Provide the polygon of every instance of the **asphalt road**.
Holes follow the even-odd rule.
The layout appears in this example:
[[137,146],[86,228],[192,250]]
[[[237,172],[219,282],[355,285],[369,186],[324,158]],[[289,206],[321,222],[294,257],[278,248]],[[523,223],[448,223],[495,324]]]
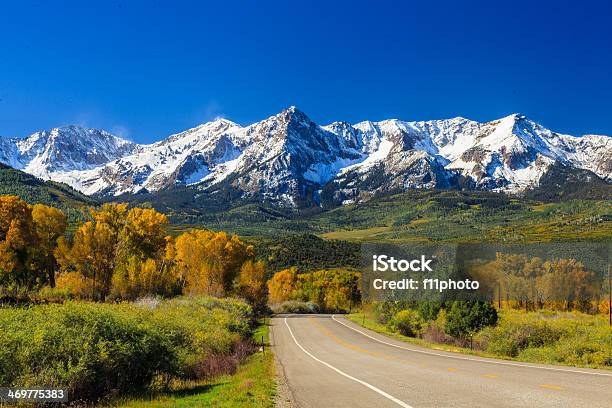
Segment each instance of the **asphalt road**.
[[541,365],[483,358],[428,349],[391,339],[363,328],[339,316],[323,315],[286,315],[272,319],[272,345],[290,394],[291,405],[303,408],[312,407],[365,407],[370,408],[399,407],[550,407],[599,407],[612,408],[612,371]]

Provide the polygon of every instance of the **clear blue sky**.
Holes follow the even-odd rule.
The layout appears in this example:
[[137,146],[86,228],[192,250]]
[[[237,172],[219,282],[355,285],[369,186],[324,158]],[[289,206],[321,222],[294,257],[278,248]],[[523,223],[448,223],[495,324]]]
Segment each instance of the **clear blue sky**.
[[553,129],[570,133],[612,133],[612,6],[610,2],[520,1],[442,1],[420,2],[301,1],[137,2],[129,1],[27,2],[2,0],[0,16],[0,136],[24,136],[38,129],[73,123],[108,129],[140,142],[150,142],[221,115],[244,125],[267,117],[292,104],[297,106],[320,124],[336,120],[358,121],[391,118],[419,120],[462,116],[485,122],[518,111]]

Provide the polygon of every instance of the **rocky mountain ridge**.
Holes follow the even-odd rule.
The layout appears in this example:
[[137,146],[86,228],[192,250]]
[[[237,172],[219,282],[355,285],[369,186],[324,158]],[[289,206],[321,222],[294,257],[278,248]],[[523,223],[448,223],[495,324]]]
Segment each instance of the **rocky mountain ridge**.
[[179,186],[190,186],[202,192],[231,188],[246,197],[255,196],[287,206],[318,205],[323,197],[338,203],[349,203],[379,192],[398,191],[414,188],[459,188],[520,193],[535,187],[553,164],[588,172],[607,182],[612,182],[612,137],[597,135],[573,136],[556,133],[517,113],[494,121],[482,123],[459,117],[453,119],[410,122],[394,119],[377,122],[364,121],[353,125],[341,121],[320,127],[294,106],[246,128],[223,118],[215,120],[147,145],[133,143],[101,130],[69,126],[38,132],[24,139],[0,139],[0,162],[42,178],[65,182],[85,194],[105,196],[159,191]]

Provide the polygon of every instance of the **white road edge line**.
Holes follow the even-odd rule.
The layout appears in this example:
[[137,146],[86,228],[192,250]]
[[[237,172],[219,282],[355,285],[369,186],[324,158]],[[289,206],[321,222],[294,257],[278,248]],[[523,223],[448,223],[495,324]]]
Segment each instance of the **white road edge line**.
[[488,360],[467,357],[447,355],[445,354],[415,349],[398,345],[381,340],[370,335],[362,331],[352,327],[342,322],[335,318],[335,315],[332,315],[332,319],[338,323],[346,327],[367,337],[383,344],[413,352],[437,356],[453,359],[472,361],[483,363],[528,368],[575,373],[591,375],[606,376],[612,377],[612,374],[566,369],[562,368],[544,367],[526,364]]
[[356,382],[361,384],[383,396],[388,399],[405,408],[413,408],[413,407],[393,396],[366,382],[350,375],[346,373],[326,362],[316,357],[309,352],[300,345],[287,322],[287,318],[285,316],[284,322],[289,331],[289,332],[295,343],[302,351],[313,359],[322,364],[333,370],[339,374]]

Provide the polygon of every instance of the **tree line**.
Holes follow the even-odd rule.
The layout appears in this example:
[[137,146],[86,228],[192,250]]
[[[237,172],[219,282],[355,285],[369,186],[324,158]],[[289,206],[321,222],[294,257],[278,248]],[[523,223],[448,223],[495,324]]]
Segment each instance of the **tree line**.
[[570,311],[575,310],[586,312],[607,311],[607,300],[604,296],[600,278],[593,271],[588,269],[584,264],[573,258],[561,258],[546,260],[539,257],[531,257],[525,254],[510,254],[498,252],[495,259],[472,267],[472,274],[488,287],[495,299],[500,305],[529,311],[543,309]]
[[195,229],[175,237],[167,234],[168,217],[154,209],[128,208],[127,204],[107,203],[96,209],[90,209],[89,220],[78,226],[71,238],[66,235],[67,223],[64,213],[59,209],[40,204],[31,206],[16,196],[0,196],[0,285],[9,290],[37,290],[45,287],[52,293],[62,293],[71,297],[95,300],[133,299],[146,295],[171,296],[181,294],[205,294],[219,297],[239,294],[261,309],[266,304],[265,263],[256,260],[253,246],[245,244],[236,236],[221,232]]
[[287,301],[296,301],[311,302],[317,305],[322,311],[349,311],[361,302],[360,281],[360,273],[346,269],[336,269],[322,270],[306,273],[299,273],[297,267],[280,270],[267,283],[271,303],[279,303]]

